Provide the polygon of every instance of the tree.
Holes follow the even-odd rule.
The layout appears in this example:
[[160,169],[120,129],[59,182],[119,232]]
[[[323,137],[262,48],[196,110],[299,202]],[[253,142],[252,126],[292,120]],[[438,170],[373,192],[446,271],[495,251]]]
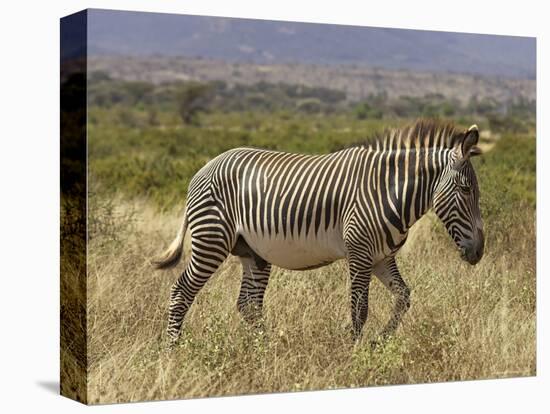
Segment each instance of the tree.
[[207,109],[207,104],[209,100],[211,88],[210,85],[194,82],[190,82],[182,85],[177,94],[178,112],[184,124],[193,124],[197,123],[197,119],[198,113]]

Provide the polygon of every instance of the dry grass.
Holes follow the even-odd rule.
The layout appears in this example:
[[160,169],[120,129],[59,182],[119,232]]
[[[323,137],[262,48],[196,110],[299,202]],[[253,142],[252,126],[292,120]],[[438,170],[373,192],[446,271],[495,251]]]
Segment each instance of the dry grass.
[[179,224],[178,214],[160,215],[144,203],[118,203],[118,220],[123,220],[131,209],[135,222],[118,240],[91,239],[88,261],[88,299],[89,403],[102,403],[304,390],[534,375],[536,370],[535,311],[535,213],[533,208],[524,210],[514,225],[514,234],[487,224],[488,247],[484,258],[475,268],[461,262],[449,239],[432,216],[427,216],[416,225],[398,260],[402,273],[412,290],[412,306],[396,336],[383,346],[371,351],[369,344],[389,316],[392,303],[390,295],[376,279],[372,284],[369,317],[362,342],[356,345],[350,341],[349,286],[345,261],[315,271],[293,272],[275,268],[266,294],[264,329],[252,330],[241,319],[235,307],[240,283],[239,261],[231,257],[198,295],[185,320],[182,337],[174,350],[165,352],[164,343],[169,289],[181,270],[153,271],[148,261],[168,244]]
[[86,226],[85,207],[82,202],[83,198],[63,195],[61,206],[61,233],[60,290],[61,294],[60,313],[60,379],[60,394],[81,402],[87,403],[87,327],[86,322],[87,290],[85,230]]

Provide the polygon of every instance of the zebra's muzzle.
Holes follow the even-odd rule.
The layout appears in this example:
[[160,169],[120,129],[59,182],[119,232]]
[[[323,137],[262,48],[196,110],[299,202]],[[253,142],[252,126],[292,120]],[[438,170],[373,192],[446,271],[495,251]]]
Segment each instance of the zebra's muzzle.
[[474,249],[461,248],[461,259],[467,262],[472,265],[476,264],[480,261],[481,257]]
[[483,255],[484,251],[484,238],[481,232],[477,240],[467,243],[466,245],[459,248],[460,252],[461,258],[469,263],[469,264],[474,265],[478,263],[481,259]]

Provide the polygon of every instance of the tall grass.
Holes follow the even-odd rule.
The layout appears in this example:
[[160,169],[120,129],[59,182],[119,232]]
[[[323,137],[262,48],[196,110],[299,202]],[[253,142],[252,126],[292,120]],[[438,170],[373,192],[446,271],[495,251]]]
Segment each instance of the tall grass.
[[[201,128],[181,129],[170,125],[155,132],[108,128],[91,130],[90,155],[91,184],[98,199],[95,221],[116,231],[102,230],[90,241],[88,263],[88,297],[89,401],[96,403],[242,394],[534,375],[536,367],[535,318],[535,212],[534,138],[504,136],[491,151],[475,162],[481,190],[487,240],[485,258],[474,268],[461,261],[445,231],[430,213],[415,226],[397,259],[402,275],[412,289],[412,305],[396,335],[383,345],[371,350],[369,343],[390,317],[392,297],[377,280],[372,281],[369,316],[362,341],[354,345],[350,338],[349,281],[344,260],[314,271],[296,272],[274,268],[266,294],[263,327],[255,330],[242,321],[235,307],[241,278],[240,264],[234,257],[227,260],[198,295],[185,320],[181,339],[172,351],[164,350],[169,288],[182,270],[153,271],[149,262],[175,234],[190,172],[210,156],[248,136],[246,144],[319,153],[334,145],[356,140],[383,123],[346,122],[342,119],[263,117],[248,131],[237,129],[230,115],[212,115]],[[171,144],[175,151],[169,156],[162,155]],[[151,179],[150,186],[131,181]]]

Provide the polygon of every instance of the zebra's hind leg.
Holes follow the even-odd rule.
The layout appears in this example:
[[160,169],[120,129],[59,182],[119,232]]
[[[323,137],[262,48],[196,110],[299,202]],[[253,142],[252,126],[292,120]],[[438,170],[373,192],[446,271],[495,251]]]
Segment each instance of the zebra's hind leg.
[[227,257],[229,253],[228,244],[223,237],[215,237],[211,236],[207,237],[196,236],[192,237],[192,241],[191,256],[184,271],[172,287],[170,295],[170,301],[167,334],[171,346],[178,340],[183,320],[189,308],[193,302],[197,294],[220,265]]
[[264,296],[268,284],[271,268],[271,264],[267,263],[262,263],[259,265],[257,260],[252,257],[239,257],[243,268],[243,276],[241,286],[237,303],[237,307],[246,322],[256,326],[261,319]]
[[379,337],[383,340],[390,336],[395,332],[407,310],[410,308],[410,290],[400,275],[394,256],[385,259],[375,267],[374,272],[379,279],[390,291],[395,297],[395,302],[393,312],[389,320],[379,335]]

